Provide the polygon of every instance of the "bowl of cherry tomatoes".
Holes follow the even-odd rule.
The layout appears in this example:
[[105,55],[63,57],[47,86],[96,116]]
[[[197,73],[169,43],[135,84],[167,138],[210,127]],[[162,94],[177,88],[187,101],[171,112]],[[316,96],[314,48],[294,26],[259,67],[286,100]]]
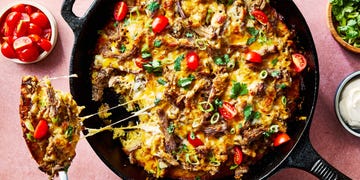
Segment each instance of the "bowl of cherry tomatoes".
[[17,1],[17,2],[9,4],[0,11],[0,36],[1,54],[4,58],[17,63],[26,64],[34,63],[42,60],[50,54],[56,43],[58,34],[56,21],[50,11],[49,11],[43,6],[37,3],[30,1]]

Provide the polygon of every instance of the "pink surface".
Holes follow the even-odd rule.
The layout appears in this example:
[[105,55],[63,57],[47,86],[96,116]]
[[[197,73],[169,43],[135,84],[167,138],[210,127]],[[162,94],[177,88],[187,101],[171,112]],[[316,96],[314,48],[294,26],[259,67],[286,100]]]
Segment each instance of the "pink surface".
[[[332,38],[326,24],[326,14],[327,0],[293,0],[303,14],[309,26],[316,45],[320,67],[320,87],[317,105],[310,131],[310,139],[317,152],[332,165],[353,179],[360,179],[360,139],[345,131],[337,119],[333,107],[333,102],[336,89],[342,79],[350,73],[360,69],[359,55],[347,51],[340,47]],[[0,80],[1,88],[0,95],[1,99],[0,114],[0,179],[47,179],[46,175],[38,170],[36,163],[30,156],[22,136],[18,113],[20,77],[28,74],[42,76],[46,75],[53,76],[67,75],[69,71],[69,65],[74,37],[72,31],[62,18],[60,12],[62,1],[34,0],[49,9],[54,15],[59,27],[59,37],[57,45],[51,55],[44,61],[30,65],[21,65],[0,59]],[[84,138],[77,146],[77,154],[68,173],[69,179],[119,179],[96,155]],[[295,169],[283,169],[269,179],[316,179],[315,177],[301,170]],[[74,7],[74,12],[81,16],[91,4],[91,0],[77,0]],[[55,87],[65,91],[69,91],[69,84],[67,80],[52,81]],[[14,0],[0,0],[0,7],[4,6]]]

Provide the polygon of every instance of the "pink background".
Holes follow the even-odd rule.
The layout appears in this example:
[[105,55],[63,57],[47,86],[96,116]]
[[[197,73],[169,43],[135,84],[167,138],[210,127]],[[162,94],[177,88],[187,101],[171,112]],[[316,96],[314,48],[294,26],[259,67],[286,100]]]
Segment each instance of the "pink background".
[[[360,67],[359,56],[343,49],[332,37],[327,27],[326,20],[327,0],[293,0],[304,16],[309,26],[316,45],[320,67],[320,87],[317,105],[310,131],[310,139],[317,152],[332,165],[353,179],[360,179],[360,140],[346,131],[337,120],[333,106],[334,97],[336,89],[343,78],[350,73],[357,71]],[[67,75],[69,71],[70,56],[72,49],[74,37],[71,30],[61,16],[60,12],[62,0],[32,0],[45,6],[55,16],[59,30],[59,37],[55,49],[47,59],[38,63],[29,65],[21,65],[10,62],[0,56],[0,124],[0,179],[6,180],[19,179],[47,179],[46,175],[38,170],[36,162],[31,157],[23,139],[18,115],[19,91],[21,76],[29,74],[41,76],[48,75],[52,77],[56,76]],[[77,154],[68,173],[69,179],[119,179],[96,155],[84,138],[77,146]],[[315,177],[301,170],[295,169],[283,169],[269,179],[316,179]],[[91,0],[77,0],[74,7],[74,11],[78,16],[82,16],[92,2]],[[67,79],[52,81],[55,87],[64,91],[69,91],[69,84]],[[0,0],[0,7],[3,7],[14,0]]]

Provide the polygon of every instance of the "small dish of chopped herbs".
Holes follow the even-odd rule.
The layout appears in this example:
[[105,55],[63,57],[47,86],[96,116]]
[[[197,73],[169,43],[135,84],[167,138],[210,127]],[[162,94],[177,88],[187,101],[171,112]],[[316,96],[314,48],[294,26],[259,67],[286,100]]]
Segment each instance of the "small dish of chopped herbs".
[[334,38],[342,45],[346,48],[354,52],[360,53],[360,0],[329,0],[330,4],[328,10],[328,24],[331,32]]

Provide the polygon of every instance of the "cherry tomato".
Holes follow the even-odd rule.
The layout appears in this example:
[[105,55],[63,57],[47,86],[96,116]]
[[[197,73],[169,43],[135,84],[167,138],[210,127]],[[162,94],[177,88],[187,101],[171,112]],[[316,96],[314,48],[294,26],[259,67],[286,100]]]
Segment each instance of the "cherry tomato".
[[1,51],[4,56],[8,58],[15,58],[16,56],[16,54],[14,50],[11,45],[7,42],[6,41],[2,43],[1,47]]
[[33,34],[42,35],[43,31],[39,26],[33,23],[29,23],[28,32],[28,34]]
[[156,17],[155,18],[152,24],[152,29],[155,33],[159,33],[165,29],[169,22],[168,18],[164,16],[161,15]]
[[260,63],[262,62],[262,58],[261,55],[253,51],[248,51],[250,52],[246,53],[245,58],[247,61],[254,63]]
[[20,50],[27,48],[31,46],[33,46],[33,42],[32,39],[27,36],[23,36],[23,37],[18,38],[14,40],[13,47],[15,51]]
[[26,5],[25,8],[25,12],[30,15],[31,14],[36,11],[35,10],[31,5]]
[[307,62],[306,58],[301,54],[299,53],[296,53],[292,54],[292,60],[295,66],[294,68],[296,72],[300,72],[307,66]]
[[21,13],[21,18],[19,19],[25,21],[30,22],[30,16],[26,13]]
[[149,62],[149,61],[142,58],[142,57],[138,57],[135,59],[135,63],[137,67],[142,68],[143,68],[143,64]]
[[192,132],[190,132],[189,134],[188,132],[187,139],[191,145],[195,147],[200,146],[205,144],[197,137],[196,138],[196,134]]
[[124,2],[118,2],[115,6],[114,13],[114,17],[116,21],[121,21],[125,18],[128,11],[128,8],[126,3]]
[[39,35],[35,34],[31,34],[27,36],[32,40],[32,41],[36,43],[40,41],[41,37]]
[[222,107],[220,107],[218,108],[219,112],[226,120],[230,120],[234,118],[237,113],[237,112],[234,106],[231,104],[227,102],[223,102]]
[[26,12],[25,9],[25,5],[23,4],[18,4],[11,7],[11,9],[12,12],[20,12],[21,13]]
[[18,53],[18,58],[22,61],[27,62],[31,62],[36,60],[39,56],[39,51],[37,47],[35,46],[30,46],[30,47],[20,50],[16,51],[17,55]]
[[20,20],[19,23],[18,23],[14,33],[15,36],[19,37],[27,35],[29,27],[29,23],[28,21]]
[[41,40],[37,43],[41,48],[42,49],[46,51],[50,51],[52,47],[52,45],[50,41],[46,39],[42,38],[43,39],[39,39]]
[[235,146],[234,149],[234,162],[236,165],[240,165],[243,159],[243,154],[240,148],[241,147]]
[[34,138],[36,139],[40,139],[44,138],[47,134],[48,132],[48,128],[49,128],[46,120],[42,119],[38,122],[38,123],[35,129],[34,134]]
[[284,133],[280,133],[276,135],[273,141],[273,145],[276,147],[281,145],[282,144],[286,143],[287,142],[291,139],[288,134]]
[[7,16],[5,22],[9,27],[11,27],[15,28],[19,21],[22,17],[22,13],[18,12],[10,12]]
[[43,32],[43,38],[45,38],[49,40],[51,39],[52,31],[51,33],[51,28],[46,28],[48,29],[44,29]]
[[197,53],[193,52],[189,52],[188,54],[187,52],[186,59],[188,69],[195,71],[199,65],[199,55],[198,57]]
[[50,27],[50,23],[48,19],[44,13],[40,12],[35,12],[31,14],[30,17],[31,22],[39,26],[43,29]]
[[268,18],[267,16],[263,11],[259,10],[255,10],[251,12],[251,15],[255,17],[255,19],[261,23],[262,24],[267,24],[268,22]]

